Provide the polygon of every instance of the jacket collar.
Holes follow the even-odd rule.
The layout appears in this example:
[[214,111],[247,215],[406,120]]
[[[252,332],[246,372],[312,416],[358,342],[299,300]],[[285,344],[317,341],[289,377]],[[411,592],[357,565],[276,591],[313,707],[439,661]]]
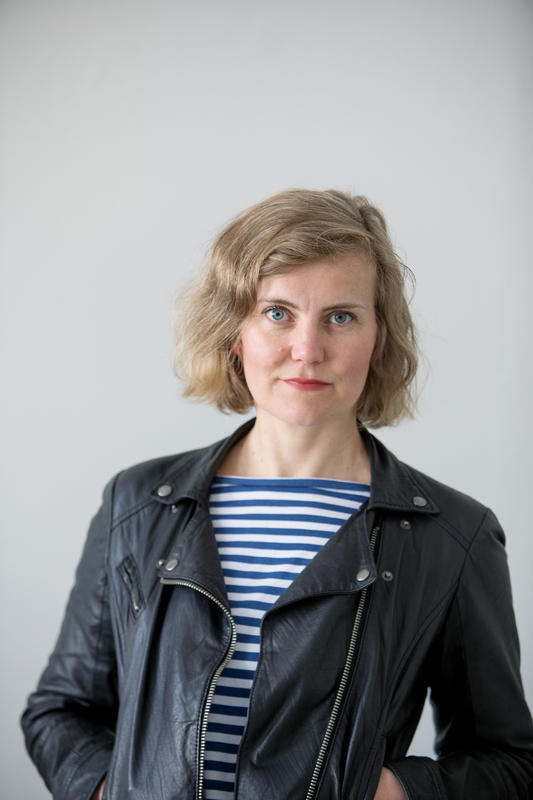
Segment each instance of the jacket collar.
[[[439,513],[439,508],[429,494],[426,486],[420,482],[418,473],[399,460],[375,437],[364,428],[361,433],[369,454],[371,466],[371,495],[367,506],[369,510],[381,508],[401,512],[410,512],[420,514],[432,514]],[[153,487],[151,493],[154,499],[166,505],[173,504],[184,498],[190,498],[197,501],[207,511],[211,483],[219,465],[227,453],[237,441],[249,432],[255,423],[255,418],[243,424],[229,437],[201,450],[192,451],[180,458],[179,466],[169,470],[166,476]]]
[[426,486],[421,483],[418,472],[402,462],[375,437],[363,428],[361,432],[370,457],[371,467],[371,495],[368,506],[369,509],[380,508],[401,512],[411,512],[423,514],[432,514],[439,513],[439,508],[430,495]]

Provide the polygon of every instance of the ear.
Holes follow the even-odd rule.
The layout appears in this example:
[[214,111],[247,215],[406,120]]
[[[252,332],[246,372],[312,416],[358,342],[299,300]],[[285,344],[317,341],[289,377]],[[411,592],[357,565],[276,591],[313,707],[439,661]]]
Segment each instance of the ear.
[[241,357],[242,351],[240,340],[238,340],[232,345],[231,349],[232,353],[239,358]]

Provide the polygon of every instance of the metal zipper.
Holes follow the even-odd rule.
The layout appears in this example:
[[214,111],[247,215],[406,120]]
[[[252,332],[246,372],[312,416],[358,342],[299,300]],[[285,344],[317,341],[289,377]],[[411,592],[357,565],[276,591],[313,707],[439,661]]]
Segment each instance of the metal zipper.
[[230,642],[226,655],[222,662],[218,666],[210,682],[202,716],[200,729],[199,752],[197,800],[202,800],[204,788],[204,762],[205,756],[206,734],[209,714],[212,701],[218,679],[223,670],[231,659],[236,648],[237,632],[236,624],[227,607],[211,594],[202,587],[195,583],[183,580],[174,580],[165,578],[161,578],[161,583],[171,585],[179,585],[194,589],[202,594],[211,600],[224,611],[230,622],[232,630]]
[[[305,800],[312,800],[315,795],[318,783],[327,753],[334,731],[346,688],[350,675],[354,657],[359,637],[360,628],[369,587],[365,587],[361,592],[353,625],[345,663],[332,709],[313,772]],[[373,553],[380,527],[374,527],[371,532],[370,541],[370,549]]]

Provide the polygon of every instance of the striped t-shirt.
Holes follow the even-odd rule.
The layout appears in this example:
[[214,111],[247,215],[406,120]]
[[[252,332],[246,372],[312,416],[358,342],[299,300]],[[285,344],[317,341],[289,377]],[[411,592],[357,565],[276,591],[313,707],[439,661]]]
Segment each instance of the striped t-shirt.
[[232,658],[219,677],[210,708],[207,727],[205,757],[205,800],[234,800],[235,769],[238,750],[245,727],[252,684],[259,656],[261,622],[265,613],[326,542],[370,495],[370,487],[364,484],[326,479],[273,479],[228,477],[224,476],[213,479],[210,497],[210,511],[228,595],[231,612],[237,626],[237,644]]

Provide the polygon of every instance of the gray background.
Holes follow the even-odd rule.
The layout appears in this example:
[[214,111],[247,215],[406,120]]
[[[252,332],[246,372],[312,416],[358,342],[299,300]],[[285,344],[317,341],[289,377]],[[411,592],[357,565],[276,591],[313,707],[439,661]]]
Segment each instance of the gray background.
[[[400,253],[416,272],[418,284],[413,308],[428,363],[418,420],[377,434],[405,460],[491,505],[505,526],[523,654],[523,674],[528,697],[533,699],[533,633],[527,614],[532,603],[530,520],[530,350],[532,166],[531,50],[533,6],[519,0],[408,0],[271,2],[130,0],[11,0],[0,4],[2,352],[2,639],[1,797],[36,800],[49,796],[24,752],[17,719],[53,644],[89,519],[98,505],[101,487],[115,471],[134,462],[210,442],[230,432],[241,420],[182,400],[171,367],[170,306],[175,293],[202,262],[213,236],[234,213],[271,193],[289,187],[340,188],[368,195],[386,213]],[[431,723],[426,713],[412,752],[432,753]]]

